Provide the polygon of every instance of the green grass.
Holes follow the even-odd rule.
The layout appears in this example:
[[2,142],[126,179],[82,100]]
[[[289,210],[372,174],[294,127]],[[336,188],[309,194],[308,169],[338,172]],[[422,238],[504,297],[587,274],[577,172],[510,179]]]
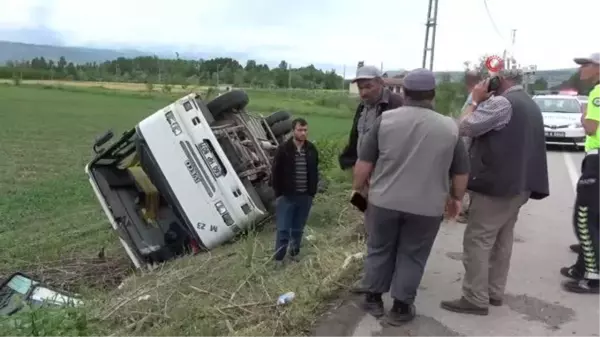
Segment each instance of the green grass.
[[[346,92],[332,91],[282,90],[250,89],[244,89],[251,98],[248,108],[253,111],[268,113],[280,110],[286,110],[296,115],[302,115],[345,118],[352,118],[359,100],[355,97],[350,97]],[[43,84],[21,84],[20,87],[45,89],[55,91],[57,90],[76,93],[93,93],[102,95],[145,99],[159,101],[163,103],[182,96],[183,92],[172,93],[140,91],[132,91],[108,89],[100,85],[92,87],[77,86],[77,82],[70,82],[66,84],[57,84],[53,85]],[[217,92],[215,88],[195,88],[189,87],[186,92],[197,92],[207,99],[212,98]],[[10,87],[12,83],[0,83],[0,85]]]
[[[0,234],[0,279],[15,271],[26,271],[62,287],[83,293],[88,306],[73,313],[67,309],[49,314],[45,311],[22,314],[8,326],[0,326],[1,334],[32,335],[83,334],[184,335],[223,335],[302,334],[309,330],[325,301],[355,278],[356,264],[341,268],[348,255],[361,251],[361,244],[351,237],[356,214],[348,211],[345,200],[349,186],[344,175],[334,169],[335,157],[351,123],[349,109],[339,96],[298,97],[293,94],[250,92],[252,110],[267,113],[286,107],[309,121],[310,134],[326,154],[323,165],[333,183],[329,191],[317,199],[307,230],[315,239],[306,242],[304,261],[275,272],[267,262],[274,237],[272,226],[245,236],[210,253],[181,259],[151,274],[130,274],[128,261],[95,198],[83,170],[92,155],[91,144],[94,137],[112,127],[118,135],[174,98],[169,95],[142,96],[138,94],[114,92],[101,89],[47,88],[36,86],[0,86],[0,116],[3,126],[0,130]],[[278,295],[287,291],[296,291],[297,299],[288,307],[276,308],[272,305]],[[104,246],[109,262],[98,262],[93,259]],[[113,287],[128,276],[125,288],[118,290]],[[137,301],[140,292],[151,296],[148,301]]]

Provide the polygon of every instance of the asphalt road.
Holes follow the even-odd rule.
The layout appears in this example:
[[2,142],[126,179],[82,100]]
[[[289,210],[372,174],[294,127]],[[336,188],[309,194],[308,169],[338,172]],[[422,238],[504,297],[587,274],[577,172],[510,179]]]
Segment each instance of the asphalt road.
[[[574,189],[584,153],[549,148],[548,157],[551,196],[541,201],[529,201],[521,212],[517,225],[505,304],[501,307],[491,307],[489,316],[460,315],[440,309],[440,301],[459,297],[462,278],[464,271],[461,260],[462,236],[465,225],[453,222],[444,223],[429,260],[416,302],[418,316],[413,322],[401,327],[391,327],[362,312],[357,305],[358,298],[350,298],[325,317],[315,330],[315,335],[377,336],[404,335],[539,335],[599,335],[599,296],[572,294],[561,290],[560,284],[564,279],[559,273],[560,267],[571,265],[577,256],[569,250],[568,246],[576,242],[571,223],[571,215],[575,194]],[[386,300],[386,310],[392,306],[389,296]]]

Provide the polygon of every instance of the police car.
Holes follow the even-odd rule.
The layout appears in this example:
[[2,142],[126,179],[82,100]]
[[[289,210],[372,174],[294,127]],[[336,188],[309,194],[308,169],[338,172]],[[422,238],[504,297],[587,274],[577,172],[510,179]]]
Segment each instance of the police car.
[[543,116],[546,140],[546,144],[572,145],[578,148],[583,148],[585,140],[585,132],[580,120],[586,106],[587,96],[578,96],[576,92],[568,91],[562,91],[554,94],[535,95],[533,98],[540,108]]

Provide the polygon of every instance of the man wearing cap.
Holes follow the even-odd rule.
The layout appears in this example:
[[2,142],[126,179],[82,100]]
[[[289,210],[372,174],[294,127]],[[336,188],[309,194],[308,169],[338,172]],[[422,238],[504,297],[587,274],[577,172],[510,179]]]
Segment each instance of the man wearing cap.
[[370,130],[363,137],[354,171],[353,193],[359,193],[370,179],[365,220],[367,231],[367,256],[365,260],[365,273],[362,283],[366,292],[363,307],[370,314],[377,317],[384,316],[382,294],[391,290],[393,306],[387,317],[388,323],[395,325],[412,320],[415,316],[414,300],[430,253],[446,209],[449,216],[454,217],[459,213],[468,180],[469,161],[464,144],[459,137],[458,127],[455,121],[434,111],[432,103],[435,96],[435,76],[430,70],[416,69],[407,74],[403,82],[404,106],[383,112],[374,122]]
[[[377,67],[367,65],[358,68],[356,76],[352,81],[358,88],[361,101],[358,106],[355,113],[352,126],[350,131],[348,143],[339,157],[339,163],[341,168],[345,170],[353,168],[357,160],[360,147],[363,137],[372,127],[377,117],[379,117],[383,111],[394,109],[402,105],[402,97],[398,94],[391,92],[384,84],[381,73]],[[366,187],[361,193],[366,196]],[[361,226],[361,231],[364,231],[364,226]]]
[[487,316],[489,305],[501,306],[508,275],[514,235],[514,229],[521,207],[530,199],[543,199],[549,195],[549,186],[543,118],[539,107],[522,88],[522,71],[516,69],[504,70],[493,78],[498,88],[490,88],[490,79],[480,82],[472,91],[472,101],[461,118],[459,128],[462,135],[473,139],[470,149],[471,171],[468,188],[471,199],[470,213],[463,240],[463,264],[465,268],[461,299],[441,302],[442,308],[454,312]]
[[587,57],[573,59],[580,67],[579,72],[581,81],[596,83],[588,96],[587,110],[580,119],[586,134],[585,149],[586,153],[581,166],[581,175],[577,184],[577,190],[573,218],[574,229],[580,244],[577,261],[573,266],[561,268],[561,274],[572,279],[561,284],[566,291],[578,293],[599,293],[599,247],[598,243],[599,235],[599,202],[599,175],[600,167],[599,163],[600,133],[599,123],[600,119],[600,86],[599,82],[600,70],[600,53],[595,53]]
[[348,143],[339,158],[340,167],[345,170],[354,167],[358,156],[358,152],[363,135],[371,128],[376,118],[384,111],[394,109],[402,105],[402,97],[398,94],[391,92],[384,84],[381,72],[374,66],[367,65],[358,68],[356,76],[351,82],[357,84],[361,101],[356,110],[350,132]]

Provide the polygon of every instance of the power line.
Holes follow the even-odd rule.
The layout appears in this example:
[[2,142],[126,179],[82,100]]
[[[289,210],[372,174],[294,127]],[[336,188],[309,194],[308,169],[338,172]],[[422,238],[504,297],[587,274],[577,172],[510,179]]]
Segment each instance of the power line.
[[484,6],[488,17],[495,31],[500,38],[505,42],[507,42],[506,41],[497,26],[492,16],[488,6],[487,0],[484,0]]

